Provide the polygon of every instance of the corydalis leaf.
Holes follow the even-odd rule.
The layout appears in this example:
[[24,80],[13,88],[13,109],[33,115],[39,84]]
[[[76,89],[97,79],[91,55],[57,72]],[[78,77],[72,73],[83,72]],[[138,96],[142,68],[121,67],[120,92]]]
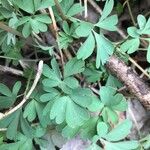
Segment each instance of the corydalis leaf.
[[83,125],[85,121],[87,121],[89,119],[89,115],[87,111],[83,108],[76,104],[67,96],[62,96],[64,97],[61,97],[56,100],[55,101],[51,109],[50,116],[51,119],[55,119],[57,124],[60,124],[64,122],[65,120],[68,125],[69,126],[73,128],[77,126]]
[[85,62],[83,60],[79,60],[76,58],[72,58],[72,59],[68,61],[64,68],[64,76],[66,77],[79,73],[84,71],[85,66]]
[[93,34],[91,33],[83,44],[82,44],[77,53],[77,58],[79,59],[83,59],[84,60],[90,56],[93,52],[95,45],[95,40]]
[[112,54],[113,54],[114,50],[114,45],[107,39],[102,35],[100,34],[96,34],[98,33],[94,32],[95,37],[97,46],[97,50],[96,61],[96,67],[99,68],[101,63],[103,64],[101,65],[104,65]]

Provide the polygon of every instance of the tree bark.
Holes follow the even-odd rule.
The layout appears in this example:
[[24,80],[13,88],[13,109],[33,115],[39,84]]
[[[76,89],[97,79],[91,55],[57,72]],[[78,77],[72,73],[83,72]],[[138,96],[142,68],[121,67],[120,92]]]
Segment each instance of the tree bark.
[[106,64],[106,68],[121,81],[134,96],[136,96],[143,105],[146,108],[150,110],[150,89],[146,83],[129,67],[121,60],[115,56],[111,56]]

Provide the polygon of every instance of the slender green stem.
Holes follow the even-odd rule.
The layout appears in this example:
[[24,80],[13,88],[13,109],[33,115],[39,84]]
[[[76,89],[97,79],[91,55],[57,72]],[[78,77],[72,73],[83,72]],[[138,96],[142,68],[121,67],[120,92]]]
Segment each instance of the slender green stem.
[[[137,67],[143,74],[149,78],[150,78],[150,76],[147,71],[142,68],[134,59],[129,56],[128,57],[129,61]],[[124,54],[122,55],[127,55],[127,54],[121,51],[120,48],[116,48],[116,49],[118,52]]]
[[136,23],[133,15],[132,12],[129,1],[126,2],[129,12],[130,16],[134,26],[136,26]]

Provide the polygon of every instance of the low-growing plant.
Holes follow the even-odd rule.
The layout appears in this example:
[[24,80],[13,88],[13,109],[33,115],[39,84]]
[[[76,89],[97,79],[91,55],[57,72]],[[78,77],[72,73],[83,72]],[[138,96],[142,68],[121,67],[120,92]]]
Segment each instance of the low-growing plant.
[[[51,136],[53,130],[61,134],[66,139],[71,139],[77,136],[84,140],[90,141],[87,150],[98,150],[102,149],[111,150],[142,150],[150,147],[149,140],[149,136],[140,141],[130,140],[127,137],[131,130],[133,122],[128,119],[120,120],[120,115],[126,111],[128,107],[126,96],[120,93],[118,89],[123,88],[123,84],[107,70],[106,65],[111,56],[116,56],[126,62],[131,61],[137,63],[129,56],[142,48],[147,52],[146,61],[150,63],[150,48],[149,44],[150,39],[148,35],[150,34],[150,19],[141,14],[137,15],[137,24],[127,28],[128,35],[121,41],[112,42],[113,37],[107,38],[106,33],[118,32],[118,14],[112,12],[122,13],[124,8],[120,1],[108,0],[101,2],[104,6],[98,21],[94,23],[83,17],[82,13],[87,13],[86,0],[84,0],[84,7],[79,1],[71,0],[0,0],[0,54],[0,58],[4,59],[6,64],[10,66],[15,66],[20,68],[19,63],[23,68],[22,81],[17,80],[12,87],[0,82],[0,108],[1,112],[0,117],[0,150],[22,150],[26,149],[30,150],[37,149],[46,150],[49,143],[52,150],[57,146],[47,140],[46,135]],[[48,38],[49,42],[44,41],[47,33],[54,37]],[[144,70],[136,64],[137,67],[142,71]],[[27,53],[26,48],[30,56],[26,57]],[[143,73],[150,76],[145,70]],[[37,62],[40,62],[38,67],[36,67]],[[145,42],[148,44],[143,48]],[[114,11],[112,10],[118,8]]]

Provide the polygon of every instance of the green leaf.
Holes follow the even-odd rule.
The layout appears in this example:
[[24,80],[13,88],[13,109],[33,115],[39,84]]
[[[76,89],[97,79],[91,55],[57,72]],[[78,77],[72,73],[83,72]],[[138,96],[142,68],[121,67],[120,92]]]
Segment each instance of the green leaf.
[[23,150],[27,150],[25,149],[31,150],[35,149],[34,148],[32,141],[32,139],[27,137],[24,135],[20,133],[17,135],[16,141],[14,142],[13,142],[6,144],[2,144],[0,147],[0,149],[7,150],[21,150],[19,149]]
[[88,109],[92,112],[99,112],[104,108],[104,104],[100,102],[100,100],[96,98],[93,98],[92,102],[88,107]]
[[121,50],[123,50],[123,51],[128,53],[129,54],[133,53],[138,50],[139,46],[140,46],[140,42],[139,38],[133,38],[135,39],[130,39],[124,42],[121,46]]
[[75,127],[83,125],[90,117],[87,111],[73,102],[72,101],[68,101],[68,102],[66,110],[66,121],[68,125],[69,126],[73,128],[75,128]]
[[64,97],[61,97],[56,100],[55,101],[51,109],[50,116],[51,119],[55,119],[56,123],[59,124],[63,123],[65,120],[68,125],[69,126],[73,128],[74,128],[83,124],[84,124],[85,121],[89,119],[89,115],[86,110],[76,104],[67,96],[62,96]]
[[150,18],[148,18],[147,22],[144,29],[143,30],[142,34],[150,34]]
[[13,87],[12,92],[10,90],[6,85],[2,84],[0,84],[0,95],[1,93],[0,100],[0,109],[8,108],[12,106],[16,100],[17,99],[17,95],[21,87],[21,81],[20,83],[19,81],[15,83]]
[[74,128],[68,127],[70,126],[65,126],[65,128],[63,128],[62,133],[63,137],[65,137],[69,139],[73,138],[74,137],[78,134],[80,127]]
[[106,123],[104,122],[99,122],[97,125],[97,131],[98,135],[100,138],[105,136],[106,135],[108,131],[108,127]]
[[79,60],[76,58],[72,58],[72,59],[68,61],[64,68],[64,77],[69,77],[69,76],[83,72],[85,68],[85,62],[81,60]]
[[0,12],[2,15],[3,16],[6,18],[8,18],[12,17],[12,11],[9,11],[11,10],[4,8],[6,7],[0,7]]
[[23,114],[23,117],[29,119],[27,120],[31,122],[36,118],[36,114],[35,101],[34,100],[30,101],[26,106]]
[[94,32],[95,37],[97,46],[97,50],[96,61],[96,67],[99,68],[101,63],[103,64],[101,65],[104,65],[112,54],[113,54],[114,50],[114,47],[112,43],[102,35],[100,34],[96,34],[98,33]]
[[66,113],[67,101],[71,101],[70,100],[68,97],[64,96],[65,97],[61,97],[56,100],[55,101],[51,109],[50,116],[51,119],[55,119],[57,124],[59,124],[63,123],[63,122],[65,119]]
[[110,86],[116,88],[121,88],[122,87],[122,83],[115,77],[111,75],[110,74],[107,80],[106,85],[106,86]]
[[21,87],[21,83],[22,82],[18,81],[14,84],[12,91],[13,94],[17,96],[18,93]]
[[104,86],[102,87],[101,88],[99,94],[102,102],[104,105],[114,110],[123,111],[125,111],[127,107],[127,105],[125,97],[121,94],[117,94],[115,89],[111,87]]
[[[50,6],[54,6],[55,4],[54,0],[41,0],[43,1],[39,0],[13,0],[13,4],[14,2],[18,7],[27,12],[32,14],[36,12],[36,11],[41,9],[48,8]],[[62,0],[58,0],[59,2]]]
[[20,115],[20,110],[19,110],[15,112],[15,116],[13,113],[14,117],[11,121],[11,122],[8,127],[6,135],[8,139],[12,139],[16,137],[14,136],[16,136],[18,127]]
[[116,90],[111,87],[104,86],[100,88],[100,90],[99,94],[101,98],[101,100],[107,107],[107,105],[111,105],[111,101],[113,100],[113,96],[115,95]]
[[[42,82],[44,86],[49,87],[54,87],[58,86],[61,82],[60,79],[59,81],[57,77],[56,79],[53,75],[54,78],[46,79],[45,78]],[[54,75],[55,75],[55,74],[54,73]]]
[[[58,86],[61,82],[61,78],[60,80],[58,70],[56,67],[55,70],[53,70],[54,68],[54,66],[52,70],[48,65],[44,64],[43,71],[43,75],[48,78],[45,78],[42,82],[44,86],[49,87],[54,87]],[[52,63],[54,63],[53,61]]]
[[83,7],[78,3],[75,4],[68,10],[66,15],[70,17],[75,15],[83,11]]
[[31,18],[30,16],[25,16],[21,18],[19,18],[19,19],[17,23],[16,22],[16,27],[18,27],[26,23],[27,22],[29,22]]
[[39,32],[43,32],[47,31],[47,25],[45,24],[50,24],[51,22],[51,21],[50,17],[46,14],[40,14],[38,15],[33,16],[35,17],[29,16],[25,16],[18,20],[17,19],[16,27],[18,27],[22,25],[23,25],[23,27],[22,34],[25,36],[23,37],[27,37],[33,32],[34,32],[38,34]]
[[97,81],[100,81],[103,76],[103,71],[101,70],[99,70],[92,66],[93,67],[86,67],[84,72],[83,73],[87,81],[88,82],[92,82],[93,83]]
[[82,37],[87,37],[91,32],[91,31],[94,27],[94,25],[88,22],[81,22],[77,28],[75,32],[76,32],[77,36]]
[[26,119],[23,118],[23,117],[21,112],[20,119],[20,123],[21,129],[23,134],[27,136],[25,137],[32,138],[33,138],[33,129],[32,128],[29,124]]
[[12,93],[9,88],[5,85],[1,83],[0,84],[0,94],[11,97],[12,95]]
[[100,21],[104,20],[106,17],[107,19],[107,17],[111,12],[113,8],[114,4],[114,0],[107,0],[105,3],[104,10],[103,8],[101,19],[100,17]]
[[1,2],[2,6],[8,10],[13,11],[13,7],[12,6],[9,2],[8,0],[1,0]]
[[122,123],[118,125],[108,133],[105,137],[108,141],[118,141],[123,139],[129,134],[132,127],[132,122],[130,120],[126,119],[126,120],[122,122]]
[[106,108],[107,113],[108,117],[108,121],[114,124],[116,124],[117,123],[119,118],[118,117],[117,113],[113,110],[110,108]]
[[71,93],[70,97],[74,102],[83,107],[88,107],[92,102],[92,100],[94,96],[93,93],[88,89],[78,88],[74,90],[73,89],[72,95]]
[[53,88],[51,88],[45,87],[45,91],[49,93],[42,94],[40,97],[41,102],[46,102],[54,99],[60,95],[60,92],[57,90]]
[[23,27],[22,33],[25,38],[26,38],[30,35],[32,31],[31,27],[30,22],[26,22]]
[[79,87],[79,83],[77,79],[72,77],[68,77],[66,78],[65,78],[60,86],[59,86],[64,93],[69,94],[72,92],[72,89],[75,89]]
[[122,94],[116,94],[115,97],[114,105],[113,105],[110,107],[114,110],[121,111],[125,111],[127,109],[128,105],[125,98]]
[[92,139],[94,135],[95,135],[97,131],[96,132],[97,122],[99,118],[100,117],[93,117],[91,118],[87,121],[84,123],[84,126],[83,124],[81,130],[80,128],[81,132],[80,134],[81,138],[88,139]]
[[93,34],[91,33],[83,44],[82,44],[77,53],[77,58],[80,59],[82,58],[84,60],[90,56],[93,52],[95,45],[95,40]]
[[31,29],[32,27],[33,32],[37,33],[37,34],[41,31],[42,32],[46,32],[47,30],[47,25],[41,22],[40,22],[35,19],[30,19]]
[[104,143],[105,145],[105,149],[108,150],[124,150],[122,149],[129,150],[133,150],[137,149],[139,145],[137,141],[126,141],[114,143],[109,142],[105,141]]
[[127,31],[130,36],[134,38],[139,38],[139,34],[137,32],[137,28],[135,27],[131,27],[127,28]]
[[[55,4],[54,0],[43,0],[39,3],[38,8],[38,10],[44,9],[49,7],[50,6],[54,6]],[[61,2],[63,0],[58,0],[58,2]]]
[[138,15],[137,20],[139,28],[139,29],[135,27],[131,26],[133,27],[130,27],[127,29],[128,33],[131,37],[138,38],[140,34],[141,35],[146,34],[150,34],[150,17],[146,22],[146,20],[145,16],[141,15]]
[[62,49],[67,49],[70,43],[71,44],[73,41],[73,39],[71,35],[67,35],[66,33],[62,32],[60,32],[59,35],[58,39],[59,47]]
[[61,73],[59,69],[59,66],[56,60],[57,59],[52,59],[51,61],[51,65],[54,72],[59,79],[61,79]]
[[50,17],[46,14],[41,14],[33,16],[36,17],[34,19],[38,21],[46,24],[50,24],[51,22],[51,21]]
[[109,17],[108,17],[105,19],[101,21],[101,20],[95,25],[103,29],[110,31],[117,31],[116,23],[117,24],[118,23],[118,19],[117,15],[113,15]]
[[32,14],[32,12],[33,14],[35,10],[34,1],[35,0],[13,0],[13,1],[18,7],[27,12]]
[[138,15],[137,20],[139,27],[141,30],[144,29],[144,28],[146,24],[146,18],[142,15]]
[[150,43],[147,50],[147,60],[150,64]]
[[83,11],[84,10],[82,6],[78,3],[75,3],[74,0],[68,0],[70,1],[66,0],[63,0],[60,4],[63,11],[66,16],[69,17],[73,16]]

